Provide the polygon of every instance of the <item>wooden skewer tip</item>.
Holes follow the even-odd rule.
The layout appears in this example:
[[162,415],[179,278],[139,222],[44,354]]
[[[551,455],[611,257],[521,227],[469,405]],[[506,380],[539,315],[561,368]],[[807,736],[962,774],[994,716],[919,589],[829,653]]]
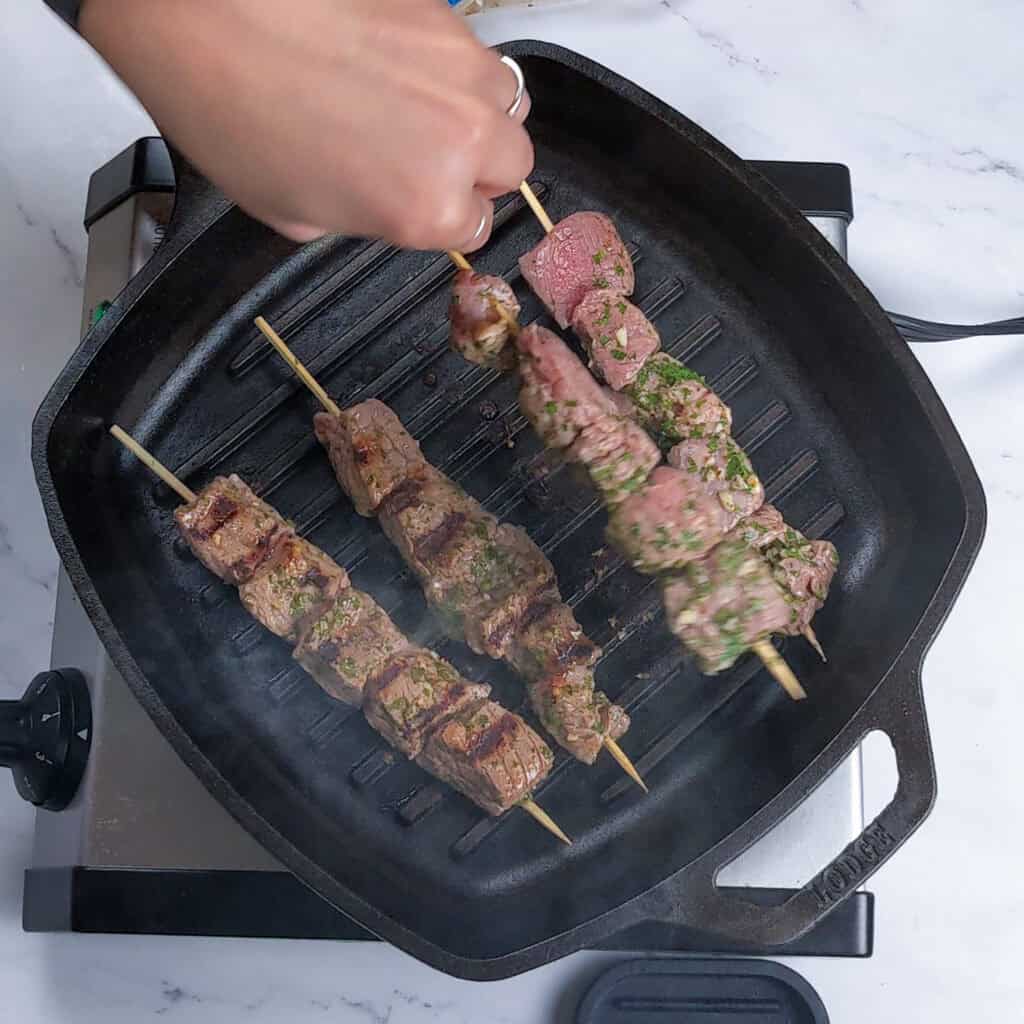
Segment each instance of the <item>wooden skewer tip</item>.
[[156,475],[173,490],[185,501],[189,503],[196,501],[197,495],[130,435],[119,426],[115,424],[110,427],[110,434],[130,451]]
[[544,229],[546,233],[550,234],[554,229],[554,225],[529,183],[524,180],[520,185],[520,191],[532,211]]
[[827,663],[828,659],[812,627],[808,624],[802,631],[802,634],[818,654],[823,662]]
[[546,829],[567,845],[572,845],[572,841],[543,809],[531,799],[527,798],[521,801],[519,805]]
[[615,740],[605,737],[604,744],[609,752],[628,776],[647,794],[649,789],[630,759]]
[[762,640],[752,645],[752,649],[761,659],[767,669],[793,700],[802,700],[806,698],[807,694],[786,662],[768,640]]
[[256,326],[328,412],[336,416],[341,414],[341,409],[331,398],[315,378],[295,355],[280,336],[263,316],[256,316],[255,321]]

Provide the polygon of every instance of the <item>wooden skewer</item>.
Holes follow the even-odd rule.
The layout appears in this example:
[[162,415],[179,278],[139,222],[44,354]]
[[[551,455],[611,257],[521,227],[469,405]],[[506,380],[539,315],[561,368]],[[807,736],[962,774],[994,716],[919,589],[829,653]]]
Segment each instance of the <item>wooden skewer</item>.
[[567,845],[572,845],[572,841],[543,809],[529,797],[520,801],[518,805],[533,817],[540,824]]
[[809,624],[802,629],[802,634],[819,655],[823,662],[827,662],[828,660],[813,628]]
[[520,192],[544,229],[546,233],[550,234],[554,229],[554,223],[553,223],[528,182],[524,180],[520,185]]
[[520,329],[520,324],[516,318],[498,299],[491,295],[489,299],[490,304],[502,322],[503,321],[508,329],[509,333],[513,338],[517,337]]
[[[256,324],[268,340],[319,400],[326,410],[337,416],[342,411],[329,397],[324,390],[265,319],[261,316],[256,318]],[[649,791],[634,765],[614,740],[605,737],[604,744],[615,759],[631,778],[647,792]],[[512,323],[517,330],[518,326],[513,319]]]
[[110,433],[129,450],[164,482],[169,486],[187,503],[193,503],[198,496],[179,479],[173,473],[119,426],[113,425],[110,429]]
[[472,271],[472,266],[466,258],[461,252],[454,250],[447,250],[447,254],[454,265],[461,270],[468,271]]
[[603,744],[625,772],[646,794],[650,791],[648,787],[632,762],[615,740],[606,737]]
[[[109,432],[122,444],[135,455],[162,480],[175,490],[187,502],[194,502],[197,496],[165,466],[143,447],[130,435],[117,425],[112,425]],[[519,805],[545,828],[567,845],[571,845],[571,841],[550,816],[529,797],[519,802]]]
[[328,395],[315,378],[298,359],[279,335],[261,315],[255,318],[256,325],[262,333],[294,371],[297,375],[319,400],[326,410],[335,415],[340,415],[341,409]]
[[787,663],[771,644],[768,640],[761,640],[752,645],[752,649],[760,658],[767,669],[793,700],[802,700],[806,698],[806,693]]

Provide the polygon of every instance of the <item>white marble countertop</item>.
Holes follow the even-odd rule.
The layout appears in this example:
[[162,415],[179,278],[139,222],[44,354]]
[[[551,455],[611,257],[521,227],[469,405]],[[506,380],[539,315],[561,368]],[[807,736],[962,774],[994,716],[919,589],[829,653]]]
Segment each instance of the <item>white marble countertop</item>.
[[[474,22],[489,41],[532,35],[565,44],[608,64],[683,110],[745,157],[840,160],[852,169],[857,214],[850,238],[851,262],[887,308],[934,319],[972,323],[1024,313],[1024,80],[1021,70],[1024,6],[999,0],[955,4],[921,0],[826,0],[768,4],[692,0],[622,0],[618,3],[495,12]],[[1017,658],[1008,643],[1024,610],[1019,516],[1024,509],[1024,351],[1020,337],[917,348],[975,459],[989,500],[989,534],[975,572],[926,663],[925,679],[941,792],[935,811],[916,838],[870,883],[878,898],[876,954],[868,961],[800,960],[792,964],[818,988],[836,1024],[914,1017],[933,1022],[1018,1020],[1024,1000],[1024,892],[1019,853],[1024,827],[1018,730],[1024,711]],[[48,661],[56,564],[29,466],[30,417],[77,337],[85,244],[81,219],[88,176],[94,168],[152,126],[91,53],[33,0],[6,5],[0,36],[0,359],[0,462],[5,478],[0,505],[0,697],[13,698]],[[157,1014],[169,1020],[300,1024],[321,1020],[389,1024],[568,1021],[581,986],[613,957],[585,953],[511,981],[480,986],[447,978],[382,945],[23,934],[20,927],[22,871],[29,859],[33,814],[0,776],[0,1018],[27,1024],[135,1024]]]

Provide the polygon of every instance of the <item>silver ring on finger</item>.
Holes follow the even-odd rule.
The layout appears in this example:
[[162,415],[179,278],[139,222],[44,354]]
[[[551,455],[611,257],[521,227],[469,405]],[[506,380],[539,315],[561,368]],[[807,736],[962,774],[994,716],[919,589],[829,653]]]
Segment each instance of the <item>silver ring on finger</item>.
[[500,59],[502,63],[511,69],[516,79],[516,89],[514,97],[506,112],[507,116],[514,117],[520,108],[522,104],[525,94],[525,80],[522,70],[516,61],[510,57],[503,55]]

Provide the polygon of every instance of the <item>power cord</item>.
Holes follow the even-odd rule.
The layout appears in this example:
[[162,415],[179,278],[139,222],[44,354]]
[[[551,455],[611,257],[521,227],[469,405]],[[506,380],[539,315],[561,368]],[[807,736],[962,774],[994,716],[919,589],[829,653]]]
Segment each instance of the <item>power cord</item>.
[[963,325],[947,324],[923,320],[896,313],[888,313],[896,328],[908,342],[943,342],[981,336],[990,336],[1024,334],[1024,317],[1015,318],[983,324],[971,325]]

